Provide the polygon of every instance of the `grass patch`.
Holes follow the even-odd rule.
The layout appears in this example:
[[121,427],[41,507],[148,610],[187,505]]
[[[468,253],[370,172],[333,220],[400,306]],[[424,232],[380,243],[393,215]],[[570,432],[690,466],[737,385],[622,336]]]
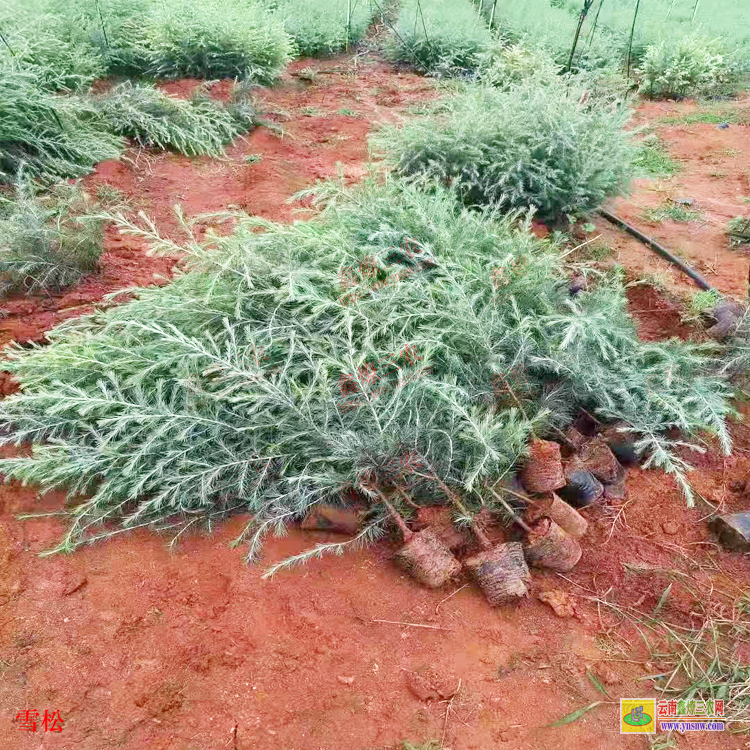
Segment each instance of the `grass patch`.
[[579,251],[582,256],[592,261],[597,262],[603,261],[609,259],[615,254],[615,250],[609,245],[601,243],[596,243],[585,246]]
[[694,210],[686,206],[675,203],[671,201],[665,201],[660,207],[644,209],[643,216],[647,221],[652,222],[672,221],[680,223],[684,223],[699,220],[703,214],[700,211]]
[[669,151],[665,143],[655,134],[650,134],[638,144],[639,150],[634,162],[634,165],[650,177],[665,179],[671,178],[680,172],[683,167],[669,155]]
[[724,299],[718,291],[714,290],[705,290],[703,291],[695,292],[690,298],[687,304],[687,311],[683,318],[684,322],[693,322],[704,323],[703,314],[713,309]]
[[735,124],[739,121],[740,117],[738,113],[735,109],[722,106],[707,108],[661,119],[660,123],[668,125],[718,124]]
[[727,229],[727,233],[733,246],[750,244],[750,216],[738,216],[733,218],[728,222]]
[[[678,618],[671,619],[667,610],[648,613],[635,608],[600,599],[594,600],[622,623],[627,623],[636,629],[647,648],[649,661],[659,665],[659,673],[645,678],[653,681],[654,687],[665,698],[673,698],[679,701],[723,701],[726,719],[739,728],[750,719],[750,698],[747,694],[747,685],[750,678],[750,665],[740,662],[737,657],[738,647],[747,643],[750,633],[750,602],[746,595],[737,596],[735,592],[721,592],[719,602],[713,595],[719,592],[696,589],[693,578],[678,571],[661,571],[671,582],[662,596],[662,602],[676,585],[692,596],[694,611],[702,613],[696,624],[686,624]],[[654,575],[651,571],[628,566],[631,575]]]

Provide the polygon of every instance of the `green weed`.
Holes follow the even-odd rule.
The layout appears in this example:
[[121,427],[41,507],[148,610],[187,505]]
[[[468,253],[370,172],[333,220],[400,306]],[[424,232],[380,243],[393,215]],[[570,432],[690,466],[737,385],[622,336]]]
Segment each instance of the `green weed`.
[[669,155],[669,151],[665,143],[655,134],[650,134],[639,143],[639,151],[634,163],[636,167],[641,169],[650,177],[666,179],[674,176],[681,171],[682,167],[678,162]]
[[664,221],[672,221],[682,223],[699,220],[703,214],[700,211],[694,210],[686,206],[669,201],[665,201],[660,207],[644,209],[643,216],[647,221],[656,223]]

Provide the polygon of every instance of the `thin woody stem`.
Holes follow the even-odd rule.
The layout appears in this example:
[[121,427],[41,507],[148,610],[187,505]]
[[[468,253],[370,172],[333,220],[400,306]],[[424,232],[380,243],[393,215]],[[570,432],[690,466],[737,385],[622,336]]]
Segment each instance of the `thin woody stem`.
[[404,491],[400,486],[396,486],[396,490],[399,494],[406,504],[415,509],[420,509],[420,506],[413,501]]
[[[438,484],[446,495],[466,517],[471,517],[471,514],[459,498],[457,494],[452,491],[445,482],[438,477],[431,464],[423,457],[423,459],[430,469],[432,477]],[[481,545],[485,550],[491,548],[491,543],[484,531],[476,522],[472,516],[472,530]]]
[[413,537],[413,532],[410,530],[401,516],[383,494],[377,490],[374,490],[380,499],[380,500],[387,509],[392,519],[396,524],[400,530],[406,543]]
[[[516,523],[524,529],[527,533],[531,533],[531,529],[517,514],[510,504],[506,501],[491,488],[489,488],[492,494],[506,509],[511,515]],[[516,493],[509,491],[512,494],[522,497],[524,497]]]

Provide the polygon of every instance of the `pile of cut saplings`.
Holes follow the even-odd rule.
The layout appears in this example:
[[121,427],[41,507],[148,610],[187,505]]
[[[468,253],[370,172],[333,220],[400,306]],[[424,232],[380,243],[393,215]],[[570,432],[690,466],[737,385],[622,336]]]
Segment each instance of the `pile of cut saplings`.
[[[404,489],[403,468],[391,473],[391,480],[368,483],[367,494],[384,506],[403,537],[403,544],[395,555],[395,561],[420,583],[430,588],[438,588],[453,582],[465,570],[481,589],[492,606],[516,602],[527,595],[531,577],[529,566],[563,572],[572,570],[582,557],[581,539],[587,531],[588,522],[580,511],[595,503],[623,499],[625,495],[625,469],[638,461],[632,442],[616,426],[604,427],[586,412],[561,437],[561,443],[536,438],[530,442],[528,458],[518,476],[509,482],[483,486],[508,513],[514,527],[510,534],[522,540],[492,544],[483,528],[489,519],[481,513],[474,517],[470,527],[475,541],[467,548],[480,548],[460,561],[456,554],[467,549],[466,538],[451,525],[435,524],[414,532],[394,506],[393,498],[416,509],[417,520],[427,508],[417,506]],[[366,512],[347,503],[347,509],[318,505],[302,523],[302,529],[355,533]],[[443,495],[466,518],[471,517],[458,494],[441,480],[424,459],[411,456],[409,462],[419,470],[427,469]]]

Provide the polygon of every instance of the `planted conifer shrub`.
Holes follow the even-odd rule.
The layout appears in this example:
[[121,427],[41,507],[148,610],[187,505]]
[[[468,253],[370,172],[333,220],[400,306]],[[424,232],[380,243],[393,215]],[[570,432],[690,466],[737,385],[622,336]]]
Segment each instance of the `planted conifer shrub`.
[[507,44],[498,43],[478,57],[478,78],[484,83],[506,90],[514,86],[534,78],[542,85],[547,81],[553,80],[561,73],[562,68],[546,50],[521,43]]
[[188,155],[208,155],[219,156],[224,153],[224,144],[252,128],[255,122],[255,113],[245,88],[236,85],[231,105],[226,105],[211,98],[204,87],[198,87],[187,101],[167,94],[148,84],[137,84],[127,81],[114,87],[105,94],[95,99],[95,104],[103,126],[110,131],[132,139],[142,147],[176,151]]
[[164,3],[154,3],[145,31],[145,37],[151,60],[149,72],[159,77],[171,78],[189,76],[200,78],[234,78],[247,79],[262,83],[272,83],[290,59],[292,48],[291,40],[280,22],[261,4],[252,0],[203,0],[198,3],[185,3],[169,0]]
[[78,96],[61,96],[50,93],[33,73],[20,71],[13,66],[0,65],[0,182],[13,182],[20,171],[35,179],[50,181],[60,178],[78,177],[90,172],[94,165],[102,160],[119,157],[124,143],[121,138],[105,131],[98,125],[95,108],[87,98]]
[[414,65],[419,70],[435,74],[453,75],[473,71],[478,63],[478,56],[492,45],[493,39],[486,25],[468,0],[404,0],[391,42],[394,59]]
[[[121,231],[142,233],[158,252],[187,254],[192,267],[168,286],[136,290],[134,301],[63,324],[49,334],[49,345],[8,348],[6,363],[22,390],[0,402],[4,443],[32,445],[31,454],[0,460],[5,477],[48,488],[67,488],[75,504],[61,551],[138,526],[181,530],[237,512],[250,512],[254,518],[243,534],[254,557],[266,532],[279,532],[321,502],[342,503],[356,489],[371,504],[372,517],[353,540],[316,549],[289,562],[376,538],[387,519],[378,488],[393,482],[395,465],[417,503],[434,502],[447,485],[462,496],[466,514],[494,505],[484,484],[516,470],[530,438],[551,435],[571,422],[580,404],[603,420],[623,420],[637,437],[636,447],[649,463],[673,473],[690,497],[682,445],[670,430],[713,432],[729,451],[727,386],[701,347],[680,342],[640,343],[628,313],[622,283],[615,273],[571,299],[558,247],[533,237],[522,217],[467,210],[445,189],[426,194],[412,186],[372,179],[351,190],[336,183],[320,187],[314,195],[323,212],[314,220],[287,225],[241,215],[232,234],[217,233],[200,242],[189,232],[184,244],[159,236],[152,224],[141,228],[119,216]],[[510,399],[496,392],[497,376],[520,371]],[[419,270],[377,287],[371,281],[414,267]],[[501,288],[495,283],[497,268],[510,269]],[[352,291],[362,291],[357,304],[346,304]],[[353,287],[340,285],[344,268]],[[402,514],[412,510],[393,497]]]
[[284,27],[294,41],[298,52],[302,56],[319,56],[332,54],[354,44],[363,37],[374,14],[374,10],[371,0],[281,0],[275,4],[275,16],[283,22]]
[[97,211],[97,205],[78,187],[62,183],[46,194],[38,193],[30,183],[19,182],[12,197],[0,197],[0,292],[20,291],[28,294],[44,291],[59,291],[76,283],[87,274],[96,270],[103,247],[104,220],[84,217]]
[[694,33],[676,40],[665,40],[647,47],[640,67],[637,72],[640,80],[640,88],[643,93],[654,98],[671,98],[683,96],[695,96],[719,91],[737,77],[732,64],[724,53],[718,40],[706,38]]
[[399,175],[423,182],[455,186],[467,204],[494,205],[508,210],[534,208],[543,220],[552,220],[565,214],[577,214],[593,210],[608,197],[627,192],[634,155],[631,135],[623,129],[629,118],[629,110],[606,96],[589,97],[590,90],[580,78],[559,78],[540,86],[536,79],[527,80],[504,91],[485,85],[473,85],[435,105],[431,113],[400,126],[386,126],[374,139],[375,147]]

